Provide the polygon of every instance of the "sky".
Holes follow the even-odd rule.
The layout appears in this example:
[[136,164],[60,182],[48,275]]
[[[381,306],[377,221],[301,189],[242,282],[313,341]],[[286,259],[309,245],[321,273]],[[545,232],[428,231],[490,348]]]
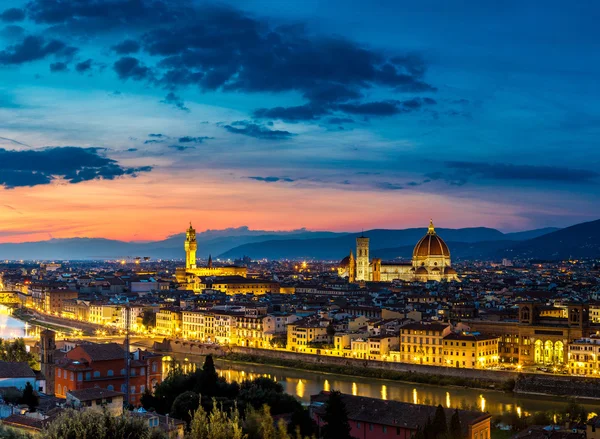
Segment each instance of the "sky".
[[600,30],[600,3],[593,1],[541,1],[255,0],[214,2],[185,0],[0,0],[0,243],[72,237],[99,237],[134,241],[159,239],[183,231],[191,220],[198,230],[248,226],[253,229],[358,231],[362,229],[424,227],[432,217],[438,228],[485,226],[511,232],[550,226],[562,227],[600,218]]

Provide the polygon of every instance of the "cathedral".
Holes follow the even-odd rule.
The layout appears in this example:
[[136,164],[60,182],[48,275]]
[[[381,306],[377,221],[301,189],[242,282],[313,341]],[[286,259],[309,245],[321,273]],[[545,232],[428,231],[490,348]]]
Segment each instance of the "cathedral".
[[390,282],[394,280],[425,282],[430,281],[447,281],[458,280],[457,272],[451,267],[450,252],[445,242],[437,235],[432,220],[427,233],[416,245],[413,251],[412,263],[383,262],[378,258],[369,259],[369,237],[361,236],[356,238],[356,258],[352,252],[341,261],[338,274],[343,277],[348,277],[350,282],[370,281],[375,282]]
[[178,267],[176,270],[176,278],[179,283],[184,284],[190,284],[197,283],[194,279],[200,277],[223,276],[238,276],[247,277],[247,268],[236,266],[221,266],[217,267],[213,266],[211,256],[206,267],[198,267],[196,257],[197,247],[196,232],[191,223],[186,233],[186,238],[184,243],[184,247],[186,255],[186,263],[185,267]]

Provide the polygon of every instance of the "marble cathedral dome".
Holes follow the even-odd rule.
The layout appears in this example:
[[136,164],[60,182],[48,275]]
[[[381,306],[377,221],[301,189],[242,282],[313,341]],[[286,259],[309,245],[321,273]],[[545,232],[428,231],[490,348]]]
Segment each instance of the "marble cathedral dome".
[[432,221],[431,220],[427,234],[416,244],[413,253],[413,259],[419,259],[431,257],[443,257],[450,258],[450,252],[448,247],[444,240],[437,235]]

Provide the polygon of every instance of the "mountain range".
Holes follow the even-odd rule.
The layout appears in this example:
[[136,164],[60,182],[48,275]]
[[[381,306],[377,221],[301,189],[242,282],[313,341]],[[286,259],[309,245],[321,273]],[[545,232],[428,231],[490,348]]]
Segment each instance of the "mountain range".
[[[600,219],[562,229],[546,228],[513,233],[503,233],[495,229],[483,227],[454,229],[435,228],[438,235],[446,241],[454,259],[498,260],[505,258],[559,259],[600,257]],[[210,255],[223,259],[234,259],[246,256],[256,259],[312,259],[335,260],[341,259],[355,249],[355,239],[361,233],[353,233],[305,230],[279,231],[251,230],[247,227],[219,230],[208,230],[197,234],[198,248],[198,257],[205,259]],[[146,257],[168,259],[184,259],[183,245],[185,232],[163,240],[150,242],[129,242],[97,238],[73,238],[21,243],[0,243],[0,259],[74,260]],[[370,239],[371,256],[387,260],[396,259],[410,259],[415,244],[427,232],[427,228],[411,228],[399,230],[377,229],[363,231]]]

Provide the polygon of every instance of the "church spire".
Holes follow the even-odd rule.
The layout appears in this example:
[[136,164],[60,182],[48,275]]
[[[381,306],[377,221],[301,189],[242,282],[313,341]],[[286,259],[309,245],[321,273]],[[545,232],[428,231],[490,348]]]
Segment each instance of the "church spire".
[[212,257],[209,253],[208,264],[208,268],[212,268]]
[[430,223],[428,229],[428,234],[433,235],[435,234],[435,230],[434,226],[433,221],[434,220],[430,219]]

